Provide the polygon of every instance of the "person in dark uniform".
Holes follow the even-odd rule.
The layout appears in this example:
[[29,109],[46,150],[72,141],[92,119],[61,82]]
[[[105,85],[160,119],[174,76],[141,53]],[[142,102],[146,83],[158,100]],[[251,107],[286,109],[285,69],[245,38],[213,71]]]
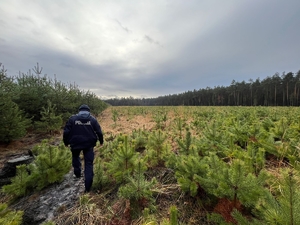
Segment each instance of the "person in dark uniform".
[[66,123],[63,133],[63,141],[65,146],[70,146],[72,154],[72,165],[74,170],[74,174],[77,179],[81,177],[81,165],[80,154],[83,150],[84,160],[84,168],[85,188],[85,192],[89,192],[92,186],[94,173],[93,171],[94,151],[97,141],[99,141],[101,147],[103,144],[103,134],[100,125],[95,117],[90,114],[90,109],[88,105],[83,104],[79,108],[78,114],[71,116]]

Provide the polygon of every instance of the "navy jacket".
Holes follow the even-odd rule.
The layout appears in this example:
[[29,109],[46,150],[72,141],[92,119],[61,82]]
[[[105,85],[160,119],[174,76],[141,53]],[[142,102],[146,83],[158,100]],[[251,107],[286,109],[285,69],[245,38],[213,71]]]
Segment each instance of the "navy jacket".
[[102,133],[100,125],[96,119],[87,111],[79,111],[79,113],[70,117],[66,124],[64,128],[63,137],[63,141],[66,146],[70,145],[71,149],[87,149],[96,146],[97,139],[101,143],[99,144],[103,144],[103,133]]

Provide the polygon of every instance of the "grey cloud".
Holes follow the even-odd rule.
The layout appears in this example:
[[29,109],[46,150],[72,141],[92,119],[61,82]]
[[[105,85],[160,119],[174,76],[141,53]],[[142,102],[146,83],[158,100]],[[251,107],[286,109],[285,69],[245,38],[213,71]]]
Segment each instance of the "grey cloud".
[[[74,83],[86,90],[91,89],[98,95],[103,97],[114,96],[121,97],[125,96],[154,97],[209,87],[230,85],[232,80],[240,81],[271,76],[277,72],[289,71],[296,72],[300,69],[299,62],[300,14],[299,15],[300,2],[295,0],[274,2],[270,0],[262,1],[255,0],[246,2],[231,1],[227,4],[236,8],[225,7],[218,1],[169,2],[164,8],[160,2],[151,2],[151,7],[145,10],[144,3],[138,3],[139,8],[135,8],[135,2],[122,5],[122,10],[111,10],[109,2],[103,7],[103,20],[98,20],[89,24],[95,17],[91,15],[86,7],[90,3],[82,4],[78,9],[76,3],[72,4],[71,11],[79,13],[74,18],[63,8],[56,16],[52,14],[52,19],[43,13],[35,14],[41,7],[35,7],[30,13],[41,17],[40,23],[41,27],[48,27],[46,41],[40,41],[42,34],[36,39],[39,29],[35,30],[29,22],[34,19],[20,12],[15,12],[25,29],[36,32],[34,36],[25,36],[14,27],[14,32],[9,32],[13,26],[3,17],[0,21],[2,27],[6,26],[7,33],[0,38],[0,59],[10,75],[16,75],[19,71],[26,72],[38,62],[48,76],[56,75],[57,79],[67,83]],[[104,18],[119,18],[113,20],[120,28],[117,34],[111,19],[105,22]],[[47,3],[52,10],[58,9],[59,4]],[[156,11],[156,18],[152,16],[152,10]],[[87,28],[91,28],[93,32],[89,33]],[[122,28],[124,35],[119,35]],[[136,14],[125,13],[129,11]],[[115,1],[114,8],[118,5]],[[100,8],[99,4],[93,3]],[[159,10],[154,7],[160,6]],[[58,37],[62,39],[51,39]],[[97,28],[93,29],[96,24]]]
[[123,26],[120,21],[119,22],[116,18],[115,20],[122,29],[128,33],[132,32],[132,31],[128,29],[129,28]]
[[164,47],[157,41],[156,41],[149,36],[147,34],[146,36],[145,34],[144,39],[150,43],[150,44],[154,44],[159,46],[162,47]]
[[58,65],[62,65],[61,66],[69,68],[72,67],[69,63],[66,63],[62,62]]
[[0,19],[0,23],[3,27],[4,26],[7,24],[4,20]]
[[30,17],[26,16],[18,16],[18,19],[22,21],[28,22],[34,24],[36,24],[34,22]]

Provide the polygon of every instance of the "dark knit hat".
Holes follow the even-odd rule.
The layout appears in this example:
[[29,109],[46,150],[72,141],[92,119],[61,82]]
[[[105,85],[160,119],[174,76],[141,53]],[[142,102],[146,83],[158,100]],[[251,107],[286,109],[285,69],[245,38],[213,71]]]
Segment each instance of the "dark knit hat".
[[90,109],[88,105],[84,104],[79,107],[79,111],[89,111],[90,113]]

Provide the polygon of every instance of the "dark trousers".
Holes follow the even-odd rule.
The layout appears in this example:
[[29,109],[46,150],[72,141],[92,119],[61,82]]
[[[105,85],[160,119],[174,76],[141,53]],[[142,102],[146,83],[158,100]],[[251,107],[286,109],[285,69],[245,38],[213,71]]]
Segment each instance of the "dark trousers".
[[72,149],[72,163],[74,170],[74,172],[75,176],[80,177],[81,175],[81,164],[80,155],[81,151],[83,151],[84,159],[84,169],[85,187],[85,191],[89,192],[92,186],[94,173],[93,171],[94,151],[93,146],[92,148],[80,150],[75,149],[77,150]]

